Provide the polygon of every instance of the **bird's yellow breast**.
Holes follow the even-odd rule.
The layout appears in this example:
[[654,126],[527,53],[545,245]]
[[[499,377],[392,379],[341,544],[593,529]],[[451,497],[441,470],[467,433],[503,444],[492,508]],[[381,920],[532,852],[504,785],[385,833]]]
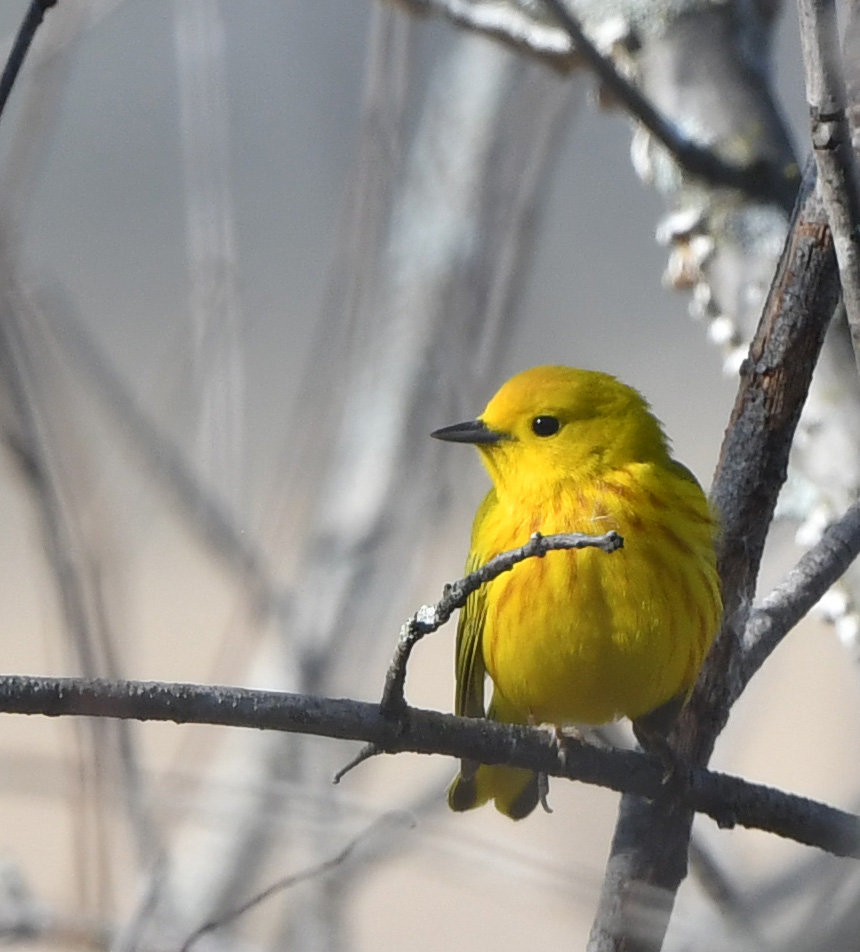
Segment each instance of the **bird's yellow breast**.
[[495,501],[485,509],[477,537],[481,539],[480,561],[525,542],[531,533],[581,532],[599,534],[615,528],[624,538],[624,547],[610,555],[594,548],[552,552],[519,564],[487,586],[481,645],[484,664],[496,687],[495,706],[504,719],[540,722],[601,724],[620,716],[635,718],[690,690],[719,624],[721,609],[713,546],[714,523],[702,491],[694,481],[671,468],[637,462],[582,485],[572,481],[547,501]]

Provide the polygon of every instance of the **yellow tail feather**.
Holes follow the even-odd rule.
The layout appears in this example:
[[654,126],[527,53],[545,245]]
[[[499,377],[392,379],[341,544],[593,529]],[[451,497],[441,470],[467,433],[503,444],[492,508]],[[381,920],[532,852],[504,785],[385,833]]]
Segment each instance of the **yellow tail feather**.
[[524,769],[493,765],[479,765],[476,770],[458,774],[448,789],[448,804],[453,811],[461,812],[478,807],[492,799],[498,811],[514,820],[524,818],[533,811],[539,800],[538,779],[536,773]]

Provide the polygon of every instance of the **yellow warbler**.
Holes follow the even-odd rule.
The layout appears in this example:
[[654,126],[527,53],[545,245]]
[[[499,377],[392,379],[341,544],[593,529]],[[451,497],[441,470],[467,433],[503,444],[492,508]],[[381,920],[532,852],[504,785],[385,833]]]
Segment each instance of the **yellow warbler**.
[[[598,725],[625,716],[642,725],[659,723],[661,710],[673,716],[688,698],[718,627],[722,610],[714,547],[715,521],[702,490],[690,471],[673,459],[660,424],[638,392],[608,374],[559,366],[541,366],[522,372],[503,385],[477,420],[443,428],[431,434],[438,439],[475,444],[494,485],[476,513],[466,571],[474,571],[495,555],[525,543],[532,533],[580,532],[599,535],[613,528],[623,536],[625,546],[611,555],[595,548],[549,552],[545,557],[526,560],[471,595],[459,619],[456,653],[456,713],[514,723]],[[459,812],[493,800],[500,811],[516,820],[532,812],[540,796],[538,776],[526,770],[464,762],[448,793],[449,805]],[[485,672],[495,689],[487,710],[484,705]]]

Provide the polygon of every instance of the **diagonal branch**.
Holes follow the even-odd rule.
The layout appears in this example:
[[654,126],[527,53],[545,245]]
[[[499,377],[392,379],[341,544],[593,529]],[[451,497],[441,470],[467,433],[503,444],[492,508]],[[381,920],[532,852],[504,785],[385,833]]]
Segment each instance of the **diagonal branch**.
[[664,116],[639,89],[618,72],[613,63],[596,48],[563,0],[540,0],[556,22],[548,23],[512,3],[465,0],[400,0],[403,5],[416,13],[438,12],[457,25],[491,36],[526,54],[540,58],[560,69],[570,69],[572,63],[584,62],[616,100],[664,146],[683,170],[716,185],[740,190],[752,198],[772,202],[789,212],[793,204],[797,187],[796,177],[788,171],[764,160],[743,166],[728,162],[710,149],[690,141],[677,125]]
[[747,360],[741,369],[741,383],[719,460],[711,498],[721,517],[722,534],[719,547],[719,562],[726,612],[724,626],[695,691],[681,741],[699,763],[706,761],[728,716],[730,704],[726,679],[743,630],[745,608],[753,598],[762,554],[778,496],[786,476],[790,448],[827,327],[839,297],[838,276],[831,236],[822,204],[815,188],[815,165],[809,163],[791,229]]
[[804,554],[782,583],[767,596],[761,605],[751,613],[743,634],[740,651],[735,657],[729,679],[729,702],[733,703],[766,659],[788,633],[818,601],[860,553],[860,502],[856,502],[839,520],[828,527],[817,544]]
[[204,936],[228,926],[276,894],[290,889],[303,882],[320,877],[344,865],[360,845],[390,828],[398,826],[402,828],[414,826],[416,821],[409,814],[392,812],[383,815],[354,837],[335,855],[297,873],[284,876],[243,903],[226,911],[222,911],[193,932],[182,945],[180,952],[187,952]]
[[263,613],[278,612],[287,601],[288,593],[278,586],[269,569],[263,552],[250,541],[244,528],[232,515],[222,499],[201,480],[179,447],[162,432],[123,380],[95,339],[72,309],[44,306],[39,315],[46,320],[65,356],[70,359],[83,382],[92,389],[150,473],[158,487],[162,489],[203,543],[230,566],[246,586],[255,609]]
[[418,14],[439,13],[458,26],[492,37],[505,43],[517,51],[543,59],[556,69],[569,69],[575,61],[575,53],[569,34],[555,24],[536,19],[531,12],[510,2],[465,0],[400,0],[401,4]]
[[[791,227],[749,356],[741,370],[741,383],[721,453],[711,498],[723,523],[719,557],[725,609],[724,624],[673,739],[675,749],[695,763],[705,765],[732,706],[728,680],[740,642],[776,500],[785,478],[790,446],[828,323],[838,300],[838,273],[826,215],[815,188],[815,164],[808,164]],[[633,948],[660,949],[678,887],[686,874],[692,812],[624,796],[597,913],[589,942],[589,952],[617,952]],[[653,913],[648,942],[639,945],[633,935],[636,911],[631,902],[639,887],[659,893],[665,901]]]
[[47,11],[56,4],[58,0],[31,0],[0,78],[0,114],[1,116],[9,96],[34,38],[35,34],[42,22]]
[[[272,730],[370,742],[390,753],[404,751],[507,764],[606,787],[677,808],[677,803],[665,789],[663,762],[637,751],[599,748],[568,737],[562,752],[554,735],[540,729],[409,708],[400,719],[385,717],[375,703],[218,686],[148,682],[7,676],[0,678],[0,712],[60,716],[75,715],[204,724]],[[724,829],[737,824],[762,829],[839,855],[860,858],[860,817],[823,804],[734,777],[698,768],[692,770],[682,796],[685,807],[711,816]]]
[[860,230],[860,185],[846,109],[847,99],[842,67],[836,18],[835,0],[798,0],[801,42],[805,67],[807,97],[810,113],[813,150],[818,169],[818,181],[833,236],[847,318],[856,361],[860,368]]
[[682,133],[678,126],[662,115],[648,98],[618,71],[609,59],[603,56],[590,40],[563,0],[542,0],[543,5],[550,11],[572,39],[577,55],[582,58],[612,95],[667,149],[682,169],[713,184],[738,189],[752,198],[774,203],[788,211],[793,205],[796,192],[796,180],[768,161],[762,160],[749,165],[741,166],[727,162],[711,149],[699,146]]

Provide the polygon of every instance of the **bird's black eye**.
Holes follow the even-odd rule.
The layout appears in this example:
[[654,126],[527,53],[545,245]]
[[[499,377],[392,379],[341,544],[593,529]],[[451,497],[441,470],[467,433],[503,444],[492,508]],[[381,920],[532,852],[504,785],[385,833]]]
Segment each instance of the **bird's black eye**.
[[546,437],[551,436],[558,432],[560,425],[560,421],[556,417],[549,415],[542,415],[534,418],[531,425],[534,433],[540,437]]

